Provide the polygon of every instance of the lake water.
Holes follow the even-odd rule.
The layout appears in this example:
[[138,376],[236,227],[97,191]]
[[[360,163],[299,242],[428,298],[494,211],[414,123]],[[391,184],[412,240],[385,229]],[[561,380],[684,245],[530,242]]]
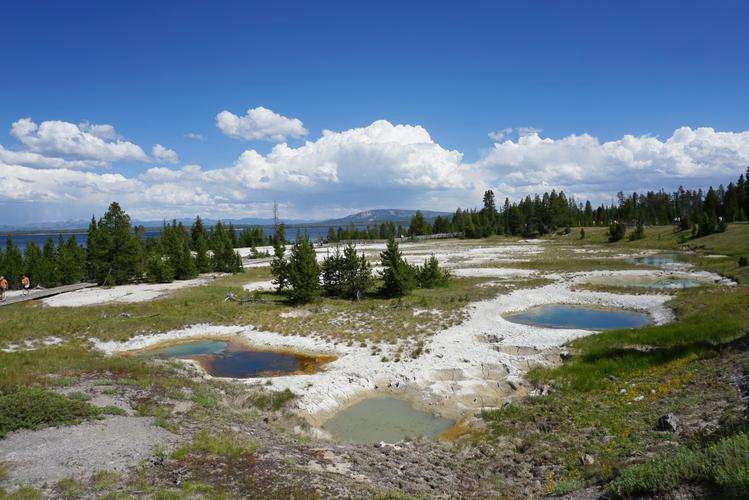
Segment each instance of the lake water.
[[409,402],[393,397],[374,397],[362,401],[340,412],[321,427],[327,431],[338,441],[365,444],[383,442],[393,443],[406,439],[420,437],[436,437],[454,425],[452,420],[444,419],[423,411],[413,408]]
[[[31,234],[27,233],[10,234],[12,239],[20,248],[22,252],[28,244],[33,241],[41,248],[49,237],[57,244],[58,238],[61,233],[49,231],[51,232],[35,233]],[[307,234],[311,240],[315,240],[327,237],[328,226],[317,225],[319,226],[286,226],[286,239],[290,241],[294,241],[298,235]],[[66,241],[73,235],[80,246],[85,246],[87,241],[87,232],[83,231],[62,233],[63,237]],[[144,233],[145,237],[149,238],[160,235],[160,229],[149,230]],[[5,249],[8,233],[2,233],[0,236],[0,248]],[[273,226],[260,226],[266,236],[273,234],[274,230]],[[366,225],[357,224],[357,229],[365,229]],[[236,227],[237,234],[246,226]]]
[[523,311],[505,316],[506,320],[516,323],[549,328],[568,328],[592,330],[602,330],[622,328],[635,328],[652,324],[652,320],[645,314],[632,311],[609,309],[602,309],[575,305],[552,304],[533,307]]
[[221,340],[201,340],[191,342],[177,343],[154,349],[145,350],[143,354],[150,357],[167,358],[190,359],[197,361],[210,375],[218,377],[247,378],[288,374],[303,371],[308,371],[318,364],[316,358],[302,355],[274,351],[254,350],[240,343]]

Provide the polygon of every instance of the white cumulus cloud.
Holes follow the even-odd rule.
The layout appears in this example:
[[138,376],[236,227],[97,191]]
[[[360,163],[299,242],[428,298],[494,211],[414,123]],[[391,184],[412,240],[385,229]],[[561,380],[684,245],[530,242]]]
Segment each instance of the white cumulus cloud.
[[276,142],[283,142],[290,138],[300,138],[308,135],[308,131],[304,128],[302,121],[296,118],[289,118],[276,113],[269,109],[263,107],[249,108],[244,116],[238,116],[226,110],[216,114],[216,126],[226,135],[235,139],[258,140],[264,140]]
[[12,124],[11,133],[19,142],[27,147],[30,151],[47,156],[109,162],[127,160],[148,161],[148,156],[138,145],[118,138],[111,139],[115,133],[113,126],[105,125],[92,125],[85,122],[79,126],[73,123],[61,121],[45,121],[39,124],[35,123],[31,118],[22,118]]
[[172,163],[179,163],[179,157],[176,151],[165,147],[160,144],[155,144],[152,149],[152,155],[155,159]]
[[749,163],[749,132],[718,132],[708,127],[695,128],[681,127],[665,140],[650,136],[626,135],[618,140],[603,142],[588,134],[572,135],[559,139],[543,138],[535,131],[522,135],[515,141],[497,142],[486,156],[474,164],[485,181],[514,193],[529,193],[554,188],[576,193],[589,193],[603,198],[620,190],[671,189],[684,182],[708,184],[716,184],[738,176]]

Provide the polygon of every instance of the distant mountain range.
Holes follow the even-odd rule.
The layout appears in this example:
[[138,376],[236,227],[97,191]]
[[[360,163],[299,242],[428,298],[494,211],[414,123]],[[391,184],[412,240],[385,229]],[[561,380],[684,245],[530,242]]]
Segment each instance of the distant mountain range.
[[[357,224],[379,223],[388,221],[399,222],[404,222],[409,221],[415,214],[418,210],[390,209],[375,209],[360,212],[341,218],[321,221],[317,224],[326,224],[334,226],[341,226],[353,224]],[[438,211],[420,210],[426,219],[433,219],[440,215],[443,216],[451,215],[451,213]]]
[[[418,210],[392,209],[375,209],[360,212],[340,218],[319,221],[295,219],[282,219],[286,225],[318,225],[341,226],[374,224],[388,221],[397,222],[408,222]],[[0,233],[7,232],[70,232],[87,229],[90,220],[71,220],[67,221],[30,223],[13,225],[0,224]],[[225,223],[231,223],[237,226],[268,226],[274,223],[273,218],[241,218],[237,219],[221,219]],[[148,228],[157,228],[162,226],[164,220],[133,220],[134,225],[141,225]],[[452,214],[448,212],[421,210],[427,219],[433,219],[440,215],[445,216]],[[187,225],[191,225],[195,218],[178,218],[177,221]],[[206,225],[213,225],[217,219],[202,219]]]

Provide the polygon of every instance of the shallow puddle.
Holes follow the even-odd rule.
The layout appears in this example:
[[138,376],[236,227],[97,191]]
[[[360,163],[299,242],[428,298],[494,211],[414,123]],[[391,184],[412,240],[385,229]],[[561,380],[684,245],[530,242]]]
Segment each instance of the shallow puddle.
[[678,276],[663,276],[659,277],[641,276],[634,276],[622,278],[606,276],[602,277],[591,278],[587,283],[595,285],[604,285],[620,287],[636,287],[658,289],[679,289],[696,287],[705,285],[708,283],[702,280]]
[[647,325],[652,323],[651,319],[645,314],[637,312],[617,309],[607,309],[574,305],[556,304],[551,304],[533,307],[523,311],[505,316],[506,320],[516,323],[547,328],[568,328],[592,330],[602,330],[622,328],[635,328]]
[[664,266],[676,264],[684,261],[683,257],[678,254],[656,254],[658,255],[653,255],[631,258],[633,259],[627,259],[631,262],[653,266]]
[[242,343],[228,340],[205,339],[187,342],[182,342],[146,350],[142,354],[151,357],[164,358],[191,359],[198,362],[208,374],[216,377],[247,378],[266,376],[285,375],[303,372],[307,373],[316,372],[320,365],[331,360],[331,357],[317,357],[294,353],[251,349]]
[[362,401],[340,412],[333,418],[321,426],[337,440],[347,442],[364,444],[382,442],[394,443],[408,438],[425,437],[436,437],[454,425],[453,421],[435,416],[429,413],[413,408],[409,402],[393,397],[374,397]]

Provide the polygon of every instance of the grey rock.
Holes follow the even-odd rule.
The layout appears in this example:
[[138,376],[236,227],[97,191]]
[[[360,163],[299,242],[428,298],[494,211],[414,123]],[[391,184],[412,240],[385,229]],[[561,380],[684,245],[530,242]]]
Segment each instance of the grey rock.
[[678,419],[673,413],[669,413],[660,417],[657,422],[656,426],[656,430],[662,431],[673,432],[677,431],[679,423]]

